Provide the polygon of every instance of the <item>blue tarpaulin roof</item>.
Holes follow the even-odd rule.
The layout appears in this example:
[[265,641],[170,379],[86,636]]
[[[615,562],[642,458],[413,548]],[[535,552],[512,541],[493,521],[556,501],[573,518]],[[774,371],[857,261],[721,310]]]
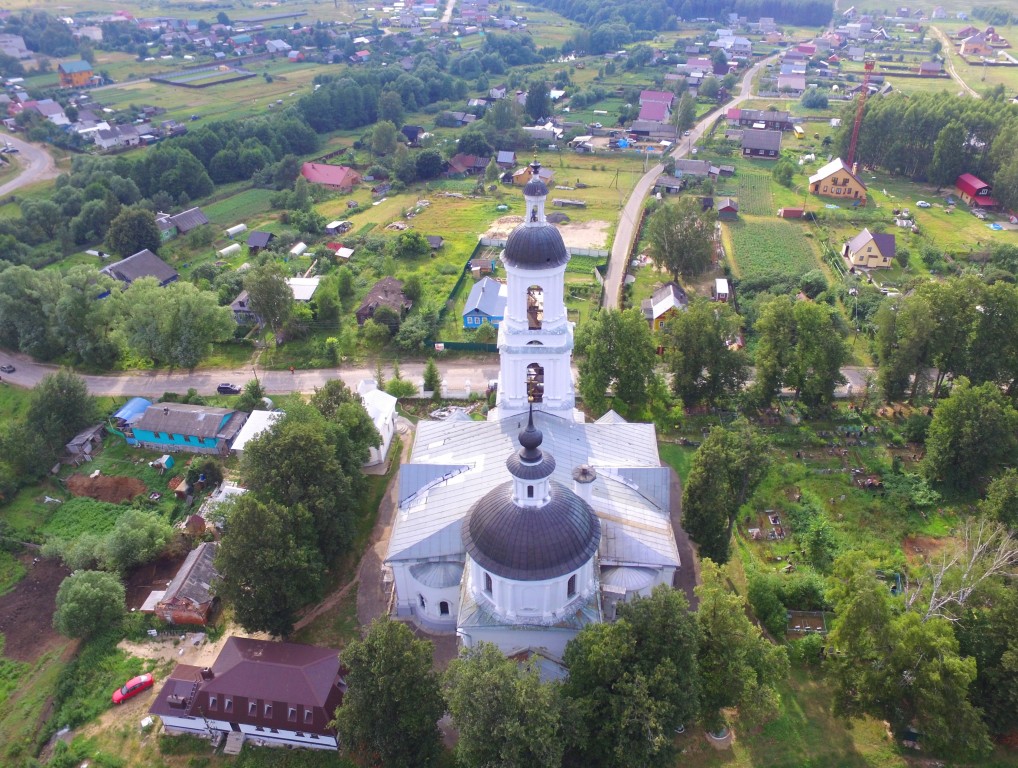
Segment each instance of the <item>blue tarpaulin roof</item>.
[[114,414],[114,418],[129,422],[133,422],[151,406],[153,402],[141,397],[135,397],[131,399]]

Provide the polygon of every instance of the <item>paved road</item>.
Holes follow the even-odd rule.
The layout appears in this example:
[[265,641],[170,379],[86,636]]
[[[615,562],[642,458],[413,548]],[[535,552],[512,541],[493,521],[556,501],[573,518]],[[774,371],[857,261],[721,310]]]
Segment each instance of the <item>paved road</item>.
[[945,58],[945,63],[947,71],[951,77],[958,83],[963,90],[974,98],[981,98],[981,95],[967,84],[956,71],[953,62],[953,55],[954,51],[952,41],[945,35],[943,31],[935,26],[931,28],[942,44],[942,52]]
[[0,186],[0,196],[5,196],[22,187],[38,182],[56,178],[60,172],[56,167],[53,157],[40,145],[28,142],[10,134],[0,132],[0,140],[5,140],[19,150],[17,156],[23,169],[17,177]]
[[[625,276],[629,257],[638,228],[643,201],[651,191],[656,180],[665,168],[662,164],[655,164],[635,185],[622,210],[609,259],[603,302],[604,308],[617,309],[620,301],[622,282]],[[694,143],[702,137],[716,119],[717,115],[713,113],[691,129],[690,136],[682,139],[671,155],[676,159],[683,157],[690,151]],[[777,56],[772,56],[760,61],[744,74],[739,95],[721,107],[721,111],[752,98],[752,83],[758,72]]]
[[441,23],[446,25],[450,23],[455,5],[456,0],[448,0],[447,6],[441,18]]

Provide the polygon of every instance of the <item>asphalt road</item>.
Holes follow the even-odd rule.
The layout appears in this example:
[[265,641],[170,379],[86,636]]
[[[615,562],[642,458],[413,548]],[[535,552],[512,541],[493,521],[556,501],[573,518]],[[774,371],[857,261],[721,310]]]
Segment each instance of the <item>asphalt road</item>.
[[[609,259],[603,302],[605,308],[618,309],[622,284],[626,272],[627,264],[639,223],[643,201],[651,191],[655,182],[664,169],[663,164],[657,164],[644,174],[635,185],[621,212]],[[717,118],[717,113],[712,113],[691,129],[690,136],[682,138],[671,154],[675,159],[683,158]],[[735,106],[752,97],[752,83],[760,69],[777,57],[773,56],[762,60],[745,73],[741,82],[739,95],[722,106],[721,111]]]
[[0,197],[10,194],[20,188],[38,182],[55,178],[61,173],[56,167],[54,159],[41,145],[31,143],[6,133],[0,132],[0,140],[5,140],[20,151],[13,157],[19,158],[22,169],[17,177],[0,186]]

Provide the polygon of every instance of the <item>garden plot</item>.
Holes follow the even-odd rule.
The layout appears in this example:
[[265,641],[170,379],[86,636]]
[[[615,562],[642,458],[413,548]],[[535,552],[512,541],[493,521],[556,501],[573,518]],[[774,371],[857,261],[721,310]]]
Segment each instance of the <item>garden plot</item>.
[[[602,249],[607,247],[607,239],[610,226],[609,222],[598,220],[592,220],[583,222],[573,222],[557,225],[567,248],[580,248]],[[484,234],[484,237],[495,239],[505,238],[524,221],[521,216],[510,215],[501,217],[494,222]]]
[[786,221],[754,218],[750,221],[744,220],[723,224],[730,236],[733,253],[729,253],[729,258],[734,259],[737,273],[743,279],[755,279],[767,277],[780,278],[784,277],[797,278],[808,271],[818,268],[818,262],[810,240],[806,238],[800,225]]
[[58,559],[35,560],[26,556],[27,573],[10,592],[0,598],[0,633],[4,634],[3,657],[33,663],[43,655],[67,642],[51,627],[56,594],[60,584],[69,572]]

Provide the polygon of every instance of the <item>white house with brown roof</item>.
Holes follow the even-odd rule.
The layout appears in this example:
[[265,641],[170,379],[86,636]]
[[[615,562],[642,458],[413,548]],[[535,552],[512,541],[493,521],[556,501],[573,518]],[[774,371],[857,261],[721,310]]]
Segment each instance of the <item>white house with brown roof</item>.
[[859,234],[843,245],[842,256],[846,258],[853,267],[868,268],[890,268],[896,253],[896,240],[894,234],[872,233],[865,227]]
[[339,650],[298,644],[230,637],[212,666],[205,668],[179,663],[168,678],[149,709],[150,713],[159,716],[167,733],[209,736],[216,734],[241,734],[239,741],[249,740],[259,745],[314,748],[335,750],[338,745],[337,735],[330,725],[347,689],[340,667]]

